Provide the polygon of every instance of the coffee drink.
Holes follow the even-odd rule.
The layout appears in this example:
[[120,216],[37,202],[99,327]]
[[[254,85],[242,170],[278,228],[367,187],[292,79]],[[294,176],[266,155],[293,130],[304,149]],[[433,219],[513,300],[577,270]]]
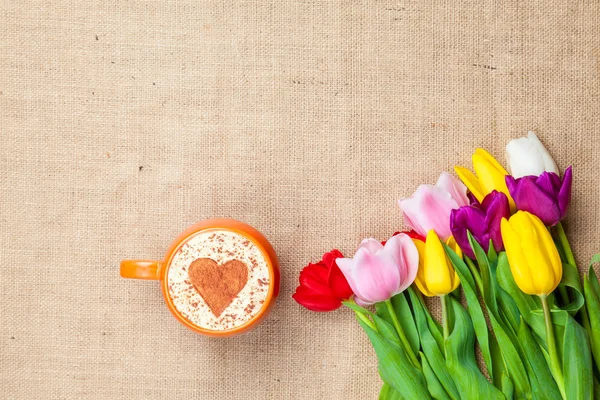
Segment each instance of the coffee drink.
[[191,323],[201,328],[214,331],[224,331],[233,329],[243,325],[254,318],[263,307],[269,290],[270,282],[269,268],[266,256],[253,240],[236,232],[223,229],[215,229],[201,232],[189,237],[172,256],[166,274],[168,293],[177,312]]

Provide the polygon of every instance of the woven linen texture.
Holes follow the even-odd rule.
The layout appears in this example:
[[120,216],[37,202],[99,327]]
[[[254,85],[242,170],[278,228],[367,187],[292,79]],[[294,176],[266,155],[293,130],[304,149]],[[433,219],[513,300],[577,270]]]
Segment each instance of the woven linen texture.
[[[411,194],[419,183],[434,183],[441,171],[468,164],[475,147],[485,147],[502,161],[506,141],[534,129],[563,169],[573,163],[575,179],[572,206],[566,223],[581,269],[600,247],[600,197],[598,165],[600,150],[600,7],[597,1],[410,1],[390,0],[324,1],[88,0],[20,1],[0,0],[0,383],[3,399],[376,399],[380,385],[374,353],[350,311],[319,314],[306,311],[291,299],[301,267],[334,247],[351,256],[363,237],[385,239],[403,226],[396,200]],[[224,216],[240,219],[261,230],[272,242],[281,260],[282,293],[268,320],[247,335],[224,340],[205,338],[185,329],[167,311],[157,282],[124,280],[117,273],[122,258],[160,258],[177,233],[201,219]]]

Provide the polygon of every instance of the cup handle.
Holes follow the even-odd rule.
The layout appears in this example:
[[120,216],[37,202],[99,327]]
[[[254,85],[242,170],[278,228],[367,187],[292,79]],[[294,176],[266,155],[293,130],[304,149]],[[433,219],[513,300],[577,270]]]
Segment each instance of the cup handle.
[[162,263],[160,261],[146,260],[123,260],[120,265],[120,273],[121,277],[126,278],[149,280],[160,280],[159,272]]

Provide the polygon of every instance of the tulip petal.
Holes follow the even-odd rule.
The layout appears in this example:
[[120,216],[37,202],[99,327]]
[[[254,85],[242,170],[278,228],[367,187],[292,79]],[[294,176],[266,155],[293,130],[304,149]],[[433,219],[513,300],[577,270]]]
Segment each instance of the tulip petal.
[[537,153],[542,157],[544,167],[544,171],[557,173],[555,174],[559,175],[559,171],[553,159],[545,147],[534,132],[528,131],[528,137],[529,141],[534,144],[534,145],[537,150]]
[[332,266],[335,265],[335,260],[338,258],[342,258],[344,257],[342,253],[338,250],[334,249],[324,254],[322,258],[322,262],[327,266],[327,268],[331,270]]
[[400,278],[400,285],[397,292],[402,292],[414,282],[419,265],[419,253],[413,241],[408,235],[401,233],[401,234],[394,236],[388,240],[385,246],[385,250],[390,252],[390,253],[394,258],[398,267]]
[[507,144],[506,151],[507,162],[511,173],[515,178],[531,175],[539,176],[544,170],[544,161],[540,153],[536,151],[526,137],[512,140]]
[[504,246],[505,247],[511,271],[514,279],[518,287],[526,294],[534,295],[536,291],[533,285],[532,278],[530,270],[531,270],[523,251],[521,239],[517,233],[518,229],[513,229],[513,225],[515,222],[515,217],[521,212],[517,212],[510,220],[503,218],[501,222],[501,229]]
[[566,213],[567,213],[571,198],[572,182],[572,166],[569,166],[565,172],[560,190],[558,194],[558,198],[557,200],[560,211],[561,219],[565,217]]
[[363,248],[359,248],[354,258],[354,263],[352,272],[358,291],[354,293],[363,300],[369,302],[377,302],[387,300],[397,293],[400,286],[400,275],[393,256],[385,252],[380,252],[376,255],[371,254]]
[[425,248],[424,275],[428,290],[436,295],[440,295],[449,293],[453,285],[454,271],[449,268],[446,252],[438,235],[432,229],[427,236]]
[[343,254],[337,249],[333,249],[322,256],[322,263],[328,268],[327,283],[328,286],[337,297],[341,299],[348,299],[352,296],[353,292],[348,283],[345,277],[335,262],[337,258],[343,258]]
[[[486,164],[488,168],[493,169],[493,171],[504,176],[509,174],[504,168],[489,152],[482,148],[477,148],[473,156],[473,164],[475,169],[475,164]],[[478,174],[477,169],[475,172]],[[481,179],[480,175],[478,179]]]
[[546,171],[558,174],[559,172],[554,161],[546,149],[538,138],[533,132],[529,131],[528,136],[511,140],[506,147],[506,158],[512,175],[516,178],[527,176],[538,176]]
[[345,277],[337,265],[334,265],[330,268],[327,282],[328,286],[331,290],[338,298],[343,299],[348,299],[352,296],[353,292],[347,281]]
[[[402,239],[407,235],[404,234],[400,234],[391,237],[386,243],[384,247],[384,251],[394,258],[395,262],[399,266],[403,264],[403,250],[402,248],[404,244]],[[399,269],[400,282],[403,282],[406,278],[406,271],[402,268]],[[412,239],[408,238],[408,239],[413,247]]]
[[518,189],[518,182],[519,180],[512,176],[508,174],[505,178],[505,183],[506,181],[507,188],[512,197],[514,198]]
[[489,250],[489,239],[492,239],[494,247],[497,252],[501,251],[503,247],[502,238],[500,230],[501,219],[510,217],[510,209],[508,199],[504,193],[494,191],[484,199],[482,207],[485,212],[485,233],[482,237],[482,241],[478,243],[484,248],[486,252]]
[[[549,269],[552,273],[548,272],[548,277],[551,278],[550,287],[546,293],[551,293],[562,279],[562,262],[554,241],[549,231],[540,219],[534,215],[526,213],[536,234],[538,245],[545,261],[550,268]],[[536,269],[540,271],[541,267]]]
[[486,227],[485,224],[486,217],[485,212],[477,207],[471,206],[460,207],[458,210],[452,210],[451,217],[451,231],[454,238],[459,244],[464,251],[470,258],[474,259],[475,257],[470,245],[468,238],[468,231],[470,231],[476,239],[480,238],[484,236]]
[[505,180],[508,173],[498,162],[493,156],[484,149],[478,148],[472,156],[474,170],[477,176],[485,194],[491,193],[494,189],[500,191],[507,195],[511,209],[515,209],[515,205],[509,193]]
[[[460,283],[460,279],[457,274],[450,262],[449,257],[445,253],[446,259],[446,263],[450,272],[451,281],[452,283],[450,292],[454,291],[458,287]],[[451,236],[445,243],[462,259],[463,255],[461,248],[457,242],[454,237]],[[451,274],[453,270],[454,274]]]
[[469,200],[467,196],[467,187],[459,180],[455,178],[448,173],[444,171],[440,176],[437,181],[436,186],[448,192],[451,196],[456,202],[459,207],[464,206],[469,204]]
[[479,200],[470,192],[467,195],[468,198],[471,206],[479,206],[480,204]]
[[542,190],[550,197],[555,198],[560,190],[561,184],[561,179],[557,174],[553,173],[544,172],[538,177],[524,177],[524,178],[532,181]]
[[330,295],[316,294],[308,288],[299,285],[292,297],[295,301],[311,311],[323,312],[332,311],[340,307],[341,303],[340,299],[334,296]]
[[373,302],[367,301],[357,296],[357,297],[354,298],[355,302],[360,306],[365,307],[369,306],[375,303],[376,302]]
[[[457,210],[456,222],[459,226],[463,226],[468,229],[476,236],[482,235],[485,231],[485,212],[479,208],[473,207],[464,207]],[[468,239],[467,242],[461,244],[468,244]]]
[[[463,253],[461,248],[457,242],[454,237],[451,236],[445,243],[449,247],[460,257],[458,258],[462,258]],[[446,254],[445,251],[444,249],[444,254]]]
[[560,211],[552,196],[548,194],[534,183],[534,177],[524,177],[517,180],[509,176],[506,179],[508,185],[510,185],[513,191],[512,194],[518,209],[529,212],[538,216],[546,225],[553,226],[560,220]]
[[404,221],[408,228],[417,233],[418,235],[423,236],[422,232],[423,228],[418,222],[417,216],[415,214],[415,218],[414,222],[411,218],[411,214],[410,214],[405,211],[404,212],[403,206],[410,207],[408,202],[407,204],[406,201],[410,199],[403,199],[398,201],[398,204],[401,209],[403,213],[403,217]]
[[377,240],[372,238],[367,238],[362,241],[359,247],[359,248],[363,248],[367,250],[369,254],[375,254],[382,249],[383,249],[383,246],[380,241]]
[[435,230],[440,237],[446,238],[451,235],[450,228],[450,213],[452,209],[458,208],[458,205],[448,192],[438,187],[431,185],[420,185],[417,189],[413,197],[400,200],[399,204],[403,212],[407,225],[421,235],[425,236],[429,230]]
[[558,285],[562,277],[562,263],[556,247],[549,231],[541,220],[533,214],[523,211],[519,211],[508,220],[502,219],[502,235],[511,270],[516,283],[523,292],[532,295],[545,295],[551,293]]
[[544,172],[545,161],[543,155],[539,150],[537,144],[528,137],[511,140],[507,145],[506,150],[507,159],[511,174],[517,178],[519,177],[532,175],[537,176]]
[[323,264],[319,263],[317,264],[309,264],[300,272],[299,279],[300,285],[308,288],[315,291],[331,293],[329,286],[327,284],[327,280],[328,272],[326,266]]
[[353,273],[354,260],[351,258],[338,258],[336,261],[337,266],[338,266],[345,277],[354,294],[358,296],[360,295]]
[[[553,291],[555,287],[556,275],[554,268],[546,268],[552,265],[551,261],[552,255],[548,253],[548,247],[545,242],[545,236],[550,236],[544,224],[536,217],[529,213],[524,212],[522,213],[525,226],[521,227],[520,232],[521,245],[524,250],[523,254],[529,268],[533,285],[536,295],[547,294]],[[550,242],[553,239],[549,238]]]
[[425,237],[419,234],[415,231],[413,230],[408,231],[398,232],[394,233],[394,236],[399,234],[401,233],[405,234],[411,238],[412,239],[414,239],[419,240],[424,242],[425,241]]
[[420,291],[426,296],[431,297],[435,296],[435,294],[429,291],[426,284],[425,275],[425,270],[424,263],[426,250],[426,246],[425,242],[418,240],[413,240],[414,243],[419,253],[419,266],[417,271],[417,275],[414,281]]
[[485,196],[484,190],[480,182],[476,176],[469,170],[463,167],[455,166],[454,169],[456,173],[462,182],[466,185],[469,190],[475,197],[480,203]]

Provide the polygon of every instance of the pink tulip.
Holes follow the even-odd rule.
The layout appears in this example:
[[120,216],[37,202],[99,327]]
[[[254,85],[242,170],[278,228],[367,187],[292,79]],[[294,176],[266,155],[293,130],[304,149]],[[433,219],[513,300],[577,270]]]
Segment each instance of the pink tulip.
[[355,295],[356,302],[361,305],[367,305],[387,300],[393,296],[403,291],[411,285],[416,278],[419,261],[419,254],[412,240],[408,235],[402,233],[390,238],[384,246],[378,241],[371,238],[363,240],[353,258],[338,258],[336,262],[349,284]]
[[450,228],[450,215],[452,210],[460,207],[469,205],[466,186],[461,182],[446,172],[443,172],[435,185],[420,185],[412,197],[399,200],[399,205],[403,213],[406,224],[422,236],[426,236],[429,230],[434,230],[442,240],[446,241],[452,234]]

